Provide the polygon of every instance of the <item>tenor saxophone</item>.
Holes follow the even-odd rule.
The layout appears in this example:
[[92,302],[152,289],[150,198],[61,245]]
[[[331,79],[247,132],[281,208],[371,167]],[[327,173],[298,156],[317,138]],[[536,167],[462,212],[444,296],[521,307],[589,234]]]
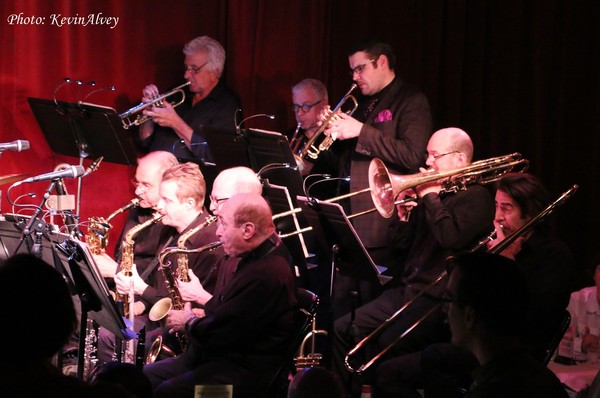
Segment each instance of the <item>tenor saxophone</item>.
[[[187,239],[202,229],[215,222],[217,218],[213,216],[208,216],[204,222],[180,235],[177,242],[177,247],[168,247],[162,250],[158,256],[161,270],[163,273],[168,293],[168,297],[163,298],[154,304],[148,315],[150,320],[157,321],[164,319],[171,309],[182,310],[185,304],[177,285],[177,280],[184,282],[189,282],[189,271],[188,254],[196,250],[212,250],[219,246],[212,247],[209,249],[204,246],[198,249],[186,249],[185,244]],[[178,336],[179,347],[167,347],[160,334],[152,343],[146,358],[146,363],[154,363],[159,357],[170,357],[175,356],[182,351],[187,344],[184,336]],[[171,262],[166,259],[173,254],[177,254],[177,269],[175,273],[172,271]]]
[[[184,302],[178,289],[176,280],[183,282],[189,282],[189,270],[188,253],[185,244],[187,239],[202,229],[215,222],[217,218],[213,216],[208,216],[204,222],[180,235],[177,241],[177,247],[167,247],[160,252],[158,257],[160,265],[160,268],[163,273],[167,288],[168,296],[160,300],[154,304],[149,313],[149,319],[153,321],[158,321],[164,318],[171,309],[180,310],[184,309]],[[177,267],[176,272],[173,272],[171,264],[167,259],[171,254],[177,254]]]
[[108,245],[109,232],[112,227],[110,221],[119,214],[139,204],[140,200],[139,198],[134,198],[123,206],[111,213],[106,219],[102,217],[90,217],[88,225],[88,234],[86,237],[86,241],[92,254],[99,255],[105,252]]

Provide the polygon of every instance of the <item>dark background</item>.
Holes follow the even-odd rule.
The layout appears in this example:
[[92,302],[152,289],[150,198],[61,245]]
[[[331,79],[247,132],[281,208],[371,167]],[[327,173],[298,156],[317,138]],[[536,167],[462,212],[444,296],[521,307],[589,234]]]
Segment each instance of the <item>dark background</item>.
[[[399,0],[228,0],[164,0],[14,1],[1,2],[0,43],[0,142],[28,139],[33,148],[23,153],[5,152],[0,158],[0,175],[23,172],[33,175],[51,171],[59,163],[77,164],[80,160],[52,153],[29,108],[27,97],[52,98],[54,90],[64,77],[97,82],[97,88],[115,84],[118,90],[97,93],[85,100],[115,108],[120,113],[138,103],[143,86],[154,81],[163,92],[183,82],[181,49],[187,40],[206,34],[220,41],[228,52],[224,80],[242,99],[245,114],[275,113],[275,121],[258,118],[249,122],[249,126],[281,131],[295,125],[290,108],[290,87],[305,76],[323,80],[329,89],[331,102],[336,103],[350,86],[346,49],[358,38],[377,35],[391,42],[398,53],[397,73],[406,81],[421,88],[430,99],[436,129],[455,125],[466,130],[474,139],[477,160],[518,151],[531,161],[530,171],[541,178],[556,198],[575,183],[580,185],[579,193],[551,217],[556,232],[570,245],[580,266],[591,267],[598,250],[599,155],[600,79],[600,3],[596,0],[485,1]],[[129,181],[135,168],[103,162],[100,169],[83,180],[80,212],[83,218],[108,215],[134,196]],[[86,17],[90,14],[120,17],[117,27],[91,25],[51,26],[50,14]],[[25,16],[45,17],[45,25],[9,25],[8,16],[21,13]],[[59,100],[76,101],[91,90],[70,85],[58,91]],[[11,192],[11,198],[32,191],[42,194],[47,183],[21,186]],[[6,200],[7,184],[3,186],[2,212],[14,211]],[[76,193],[75,181],[67,181],[70,193]]]

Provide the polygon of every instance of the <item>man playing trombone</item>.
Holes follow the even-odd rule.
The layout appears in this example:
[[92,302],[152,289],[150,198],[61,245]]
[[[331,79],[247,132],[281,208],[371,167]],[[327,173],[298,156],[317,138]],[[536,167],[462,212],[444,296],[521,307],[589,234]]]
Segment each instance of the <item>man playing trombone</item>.
[[[438,180],[415,187],[417,203],[408,221],[401,222],[398,229],[397,241],[403,256],[403,273],[376,299],[357,309],[353,322],[350,313],[338,319],[334,323],[333,354],[333,367],[347,380],[349,375],[344,367],[346,354],[353,345],[367,336],[406,303],[432,282],[445,270],[445,260],[448,256],[471,247],[493,229],[494,204],[490,192],[476,183],[457,190],[442,190],[442,182]],[[440,173],[465,167],[471,164],[473,153],[472,141],[467,133],[457,128],[445,128],[434,133],[427,144],[427,167]],[[376,352],[387,346],[411,325],[438,303],[436,297],[443,293],[443,283],[420,297],[384,331],[366,343],[368,348],[374,348]],[[437,311],[418,326],[393,348],[396,353],[408,353],[422,350],[427,344],[448,339],[448,330],[442,326],[443,314]],[[355,361],[361,358],[349,358],[350,367],[354,368]]]
[[[187,43],[184,47],[184,78],[190,83],[189,90],[192,94],[191,101],[187,101],[175,110],[166,100],[163,107],[153,107],[144,111],[144,115],[151,117],[152,121],[141,124],[139,132],[139,137],[142,147],[149,151],[162,150],[172,152],[179,158],[190,159],[211,160],[205,140],[200,131],[201,126],[206,126],[233,130],[235,126],[234,117],[236,112],[240,107],[240,101],[225,85],[220,79],[223,71],[225,60],[225,51],[219,42],[207,36],[200,36]],[[148,103],[160,94],[156,85],[150,84],[143,89],[142,103]]]
[[[516,238],[512,243],[499,252],[502,256],[515,260],[528,282],[530,291],[530,305],[526,312],[526,323],[519,330],[519,336],[531,356],[542,364],[548,360],[548,347],[561,323],[572,291],[577,289],[574,262],[569,249],[563,242],[548,234],[546,226],[538,222],[528,229],[524,229],[536,216],[549,209],[550,195],[540,180],[529,173],[508,173],[498,180],[495,198],[495,217],[494,222],[496,237],[488,242],[488,249],[493,252],[507,237]],[[450,398],[462,396],[458,391],[467,389],[471,383],[471,371],[479,365],[474,355],[464,348],[448,344],[433,344],[420,353],[405,357],[395,358],[382,363],[377,372],[376,387],[380,396],[417,396],[416,389],[424,389],[428,397],[439,397]]]

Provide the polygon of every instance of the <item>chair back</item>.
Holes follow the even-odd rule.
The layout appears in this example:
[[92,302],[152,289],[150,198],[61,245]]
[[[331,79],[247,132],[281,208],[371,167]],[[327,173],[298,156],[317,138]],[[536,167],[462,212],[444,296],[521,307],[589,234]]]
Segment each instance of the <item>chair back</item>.
[[319,300],[317,295],[309,290],[302,288],[297,288],[297,298],[298,306],[295,318],[295,325],[293,337],[289,346],[285,353],[283,361],[274,373],[263,397],[285,397],[287,389],[287,383],[289,374],[294,372],[294,359],[299,348],[303,341],[306,334],[310,331],[312,324],[312,319],[316,316]]
[[558,347],[563,337],[570,325],[571,321],[571,316],[568,310],[565,309],[563,316],[560,323],[559,323],[555,333],[550,340],[547,345],[543,354],[542,360],[544,365],[547,365],[550,361],[554,352]]

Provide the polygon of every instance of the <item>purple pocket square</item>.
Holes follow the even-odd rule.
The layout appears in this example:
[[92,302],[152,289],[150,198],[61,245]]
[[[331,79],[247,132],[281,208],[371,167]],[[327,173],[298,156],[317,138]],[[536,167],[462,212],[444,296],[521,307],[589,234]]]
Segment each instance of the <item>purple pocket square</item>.
[[392,120],[393,116],[390,110],[389,109],[385,109],[378,114],[374,122],[375,123],[379,123],[386,122]]

